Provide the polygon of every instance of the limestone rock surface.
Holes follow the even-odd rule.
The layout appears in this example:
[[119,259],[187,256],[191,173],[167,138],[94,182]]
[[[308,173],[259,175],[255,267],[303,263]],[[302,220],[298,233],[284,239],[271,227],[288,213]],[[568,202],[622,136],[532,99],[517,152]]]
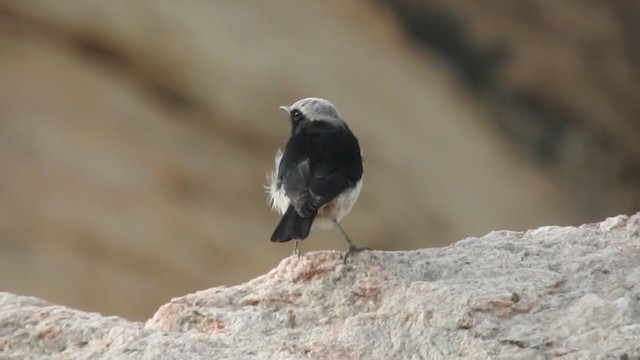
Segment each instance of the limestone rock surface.
[[480,238],[468,238],[445,248],[410,251],[370,251],[354,256],[345,266],[339,252],[312,252],[299,257],[288,257],[269,273],[237,286],[212,288],[174,299],[161,307],[151,319],[143,323],[74,310],[33,298],[4,293],[0,295],[0,358],[5,359],[224,359],[386,359],[404,358],[425,359],[475,358],[522,359],[557,357],[568,359],[589,358],[614,358],[637,359],[640,353],[640,215],[612,217],[601,223],[572,227],[545,227],[523,232],[497,231]]

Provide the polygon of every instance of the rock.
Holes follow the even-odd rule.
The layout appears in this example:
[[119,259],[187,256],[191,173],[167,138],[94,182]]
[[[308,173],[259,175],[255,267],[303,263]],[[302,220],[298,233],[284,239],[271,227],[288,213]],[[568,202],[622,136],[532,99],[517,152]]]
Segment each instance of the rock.
[[524,232],[497,231],[480,238],[468,238],[445,248],[410,251],[372,251],[359,254],[344,265],[339,252],[312,252],[299,257],[288,257],[269,273],[237,286],[212,288],[171,300],[144,324],[70,309],[32,298],[3,293],[0,297],[0,357],[4,359],[42,358],[63,359],[184,359],[226,358],[241,359],[373,359],[424,358],[431,359],[470,358],[524,359],[549,357],[638,359],[640,355],[640,225],[636,216],[618,216],[600,223],[573,227],[545,227]]

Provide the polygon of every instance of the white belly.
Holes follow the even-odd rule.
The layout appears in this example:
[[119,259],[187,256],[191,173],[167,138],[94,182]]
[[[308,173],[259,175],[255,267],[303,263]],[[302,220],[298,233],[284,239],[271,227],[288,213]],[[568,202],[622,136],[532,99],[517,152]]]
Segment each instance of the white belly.
[[[348,189],[331,201],[320,208],[314,224],[316,223],[322,227],[331,226],[331,219],[335,218],[339,222],[344,216],[348,214],[358,198],[362,185],[362,179],[360,179],[354,187]],[[286,195],[284,190],[278,183],[278,167],[283,154],[279,149],[275,158],[275,168],[268,176],[268,185],[265,187],[269,194],[269,200],[272,210],[279,212],[281,215],[285,213],[290,204],[290,200]]]
[[362,179],[360,179],[355,186],[346,190],[333,200],[330,202],[322,206],[319,210],[314,225],[316,224],[320,227],[329,227],[333,225],[331,221],[333,219],[339,221],[350,212],[358,197],[362,186]]

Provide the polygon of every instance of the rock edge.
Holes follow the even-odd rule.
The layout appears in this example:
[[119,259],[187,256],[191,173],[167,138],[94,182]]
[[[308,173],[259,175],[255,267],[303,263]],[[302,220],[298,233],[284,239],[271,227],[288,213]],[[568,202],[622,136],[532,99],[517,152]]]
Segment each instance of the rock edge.
[[414,358],[443,359],[455,357],[504,359],[545,357],[578,358],[640,358],[640,213],[632,216],[620,215],[599,223],[573,227],[544,227],[523,232],[497,231],[480,238],[469,238],[444,248],[397,252],[374,251],[358,254],[345,266],[338,252],[314,252],[285,259],[272,271],[244,284],[230,287],[216,287],[173,299],[144,324],[71,309],[29,297],[0,292],[0,359],[211,359],[330,359],[363,358],[371,359]]

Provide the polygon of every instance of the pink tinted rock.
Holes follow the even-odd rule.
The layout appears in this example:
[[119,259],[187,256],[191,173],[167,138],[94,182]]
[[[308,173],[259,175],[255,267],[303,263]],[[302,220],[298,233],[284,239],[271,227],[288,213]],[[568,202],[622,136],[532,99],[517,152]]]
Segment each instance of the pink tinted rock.
[[36,299],[9,294],[0,294],[0,357],[11,359],[33,358],[78,359],[383,359],[410,358],[440,359],[457,358],[541,358],[553,356],[568,356],[572,358],[634,357],[640,350],[640,314],[637,301],[640,291],[637,281],[640,270],[640,244],[637,233],[623,222],[635,221],[633,216],[579,227],[547,227],[523,233],[505,231],[493,232],[483,238],[469,238],[445,248],[410,251],[371,251],[358,254],[345,265],[339,252],[312,252],[299,257],[286,257],[275,269],[244,284],[208,289],[174,299],[164,305],[145,324],[73,310]]

